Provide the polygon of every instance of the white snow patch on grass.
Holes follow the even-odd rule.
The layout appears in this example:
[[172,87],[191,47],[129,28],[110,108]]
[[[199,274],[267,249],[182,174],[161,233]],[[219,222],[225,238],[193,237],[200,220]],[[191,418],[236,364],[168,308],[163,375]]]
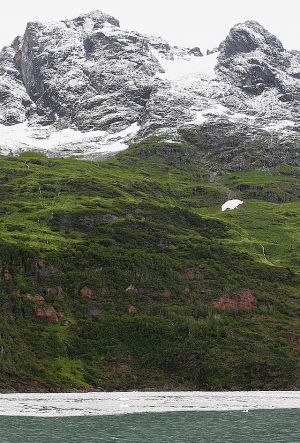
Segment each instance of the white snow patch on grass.
[[242,204],[244,203],[243,201],[236,199],[232,199],[234,200],[229,200],[222,205],[222,212],[226,211],[227,210],[233,210],[237,208]]

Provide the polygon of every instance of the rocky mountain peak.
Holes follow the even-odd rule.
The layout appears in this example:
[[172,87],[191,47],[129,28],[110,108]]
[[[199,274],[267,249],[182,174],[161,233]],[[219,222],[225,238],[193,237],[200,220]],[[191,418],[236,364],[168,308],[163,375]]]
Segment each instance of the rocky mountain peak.
[[273,149],[273,140],[278,140],[278,144],[287,145],[285,152],[294,164],[298,155],[294,148],[296,139],[299,147],[300,95],[300,51],[285,51],[279,40],[255,21],[247,21],[233,27],[220,47],[203,55],[199,47],[185,48],[173,46],[163,39],[121,29],[118,20],[100,11],[94,11],[74,19],[57,22],[32,22],[28,24],[24,36],[16,38],[12,45],[0,50],[0,152],[5,153],[30,149],[45,150],[48,155],[99,158],[126,148],[130,142],[155,134],[171,139],[184,139],[195,145],[202,156],[214,156],[227,149],[228,163],[238,165],[244,164],[242,149],[246,150],[248,139],[270,140],[269,149]]
[[257,49],[269,51],[284,51],[284,47],[277,37],[268,32],[265,28],[255,21],[251,20],[235,25],[230,31],[224,42],[220,46],[221,53],[226,57],[231,57],[241,53],[248,53]]
[[102,12],[98,10],[96,10],[89,13],[82,14],[79,16],[71,20],[65,20],[64,22],[67,26],[72,27],[82,28],[84,30],[92,31],[101,28],[106,24],[109,24],[120,28],[120,24],[118,20],[112,16]]
[[281,90],[286,90],[287,80],[286,75],[293,59],[292,54],[285,50],[281,42],[273,35],[257,22],[250,20],[235,26],[230,30],[229,34],[219,48],[220,52],[218,67],[217,68],[220,73],[244,91],[250,94],[259,95],[269,88],[276,87]]

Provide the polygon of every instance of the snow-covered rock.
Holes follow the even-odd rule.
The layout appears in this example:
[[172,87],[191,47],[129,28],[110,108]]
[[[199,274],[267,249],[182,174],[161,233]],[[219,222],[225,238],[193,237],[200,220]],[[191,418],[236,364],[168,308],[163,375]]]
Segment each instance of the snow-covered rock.
[[235,168],[243,168],[247,162],[257,160],[262,167],[282,160],[299,165],[300,101],[300,52],[286,51],[279,40],[256,22],[249,21],[235,26],[221,45],[204,56],[199,48],[181,48],[169,45],[163,38],[142,35],[136,32],[122,30],[117,19],[101,12],[95,11],[76,18],[55,23],[28,22],[24,36],[16,38],[12,44],[0,51],[0,151],[7,152],[28,149],[41,149],[52,155],[73,155],[95,159],[128,146],[129,142],[156,133],[169,138],[182,138],[198,148],[198,156],[216,164],[221,158]]
[[136,135],[139,130],[138,124],[134,123],[127,128],[116,133],[111,133],[101,130],[95,130],[83,132],[77,129],[68,128],[57,130],[53,127],[48,127],[36,128],[28,126],[28,122],[24,122],[11,126],[6,126],[0,123],[0,154],[5,155],[9,154],[11,155],[20,153],[29,150],[34,150],[42,152],[50,156],[74,156],[78,158],[87,158],[96,159],[100,157],[105,157],[109,155],[126,149],[130,140]]

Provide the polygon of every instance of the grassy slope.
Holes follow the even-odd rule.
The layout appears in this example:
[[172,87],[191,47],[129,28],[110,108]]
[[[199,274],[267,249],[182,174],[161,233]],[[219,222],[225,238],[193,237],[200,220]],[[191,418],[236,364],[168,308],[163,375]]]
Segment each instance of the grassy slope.
[[[150,139],[100,164],[72,159],[51,159],[35,154],[24,154],[18,158],[0,157],[0,257],[1,261],[0,354],[0,389],[86,389],[90,388],[115,389],[159,388],[164,389],[280,389],[300,387],[299,367],[300,343],[299,249],[300,237],[299,170],[283,166],[276,170],[231,173],[217,177],[195,166],[187,153],[187,146]],[[258,304],[252,309],[237,308],[225,309],[215,307],[213,303],[226,293],[233,299],[250,291]],[[50,306],[64,314],[56,323],[36,318],[36,309]],[[220,205],[231,196],[246,200],[239,210],[221,214]],[[40,305],[26,298],[26,294],[45,296],[45,302]],[[64,294],[58,298],[46,290],[61,286]],[[79,291],[86,286],[91,290],[90,297],[83,297]],[[127,312],[130,306],[136,307],[137,314]],[[132,284],[137,290],[125,291]]]

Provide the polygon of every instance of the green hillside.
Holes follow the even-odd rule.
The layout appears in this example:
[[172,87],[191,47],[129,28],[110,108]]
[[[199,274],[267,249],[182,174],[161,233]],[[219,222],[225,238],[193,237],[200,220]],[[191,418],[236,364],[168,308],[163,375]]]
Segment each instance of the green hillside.
[[[69,159],[50,159],[39,154],[27,153],[17,157],[0,157],[0,259],[1,263],[0,348],[0,390],[52,391],[80,389],[293,389],[300,388],[300,253],[300,170],[286,166],[259,171],[241,171],[218,174],[193,162],[188,145],[150,138],[111,159],[99,163]],[[240,198],[245,202],[238,210],[221,213],[221,204],[231,198]]]

